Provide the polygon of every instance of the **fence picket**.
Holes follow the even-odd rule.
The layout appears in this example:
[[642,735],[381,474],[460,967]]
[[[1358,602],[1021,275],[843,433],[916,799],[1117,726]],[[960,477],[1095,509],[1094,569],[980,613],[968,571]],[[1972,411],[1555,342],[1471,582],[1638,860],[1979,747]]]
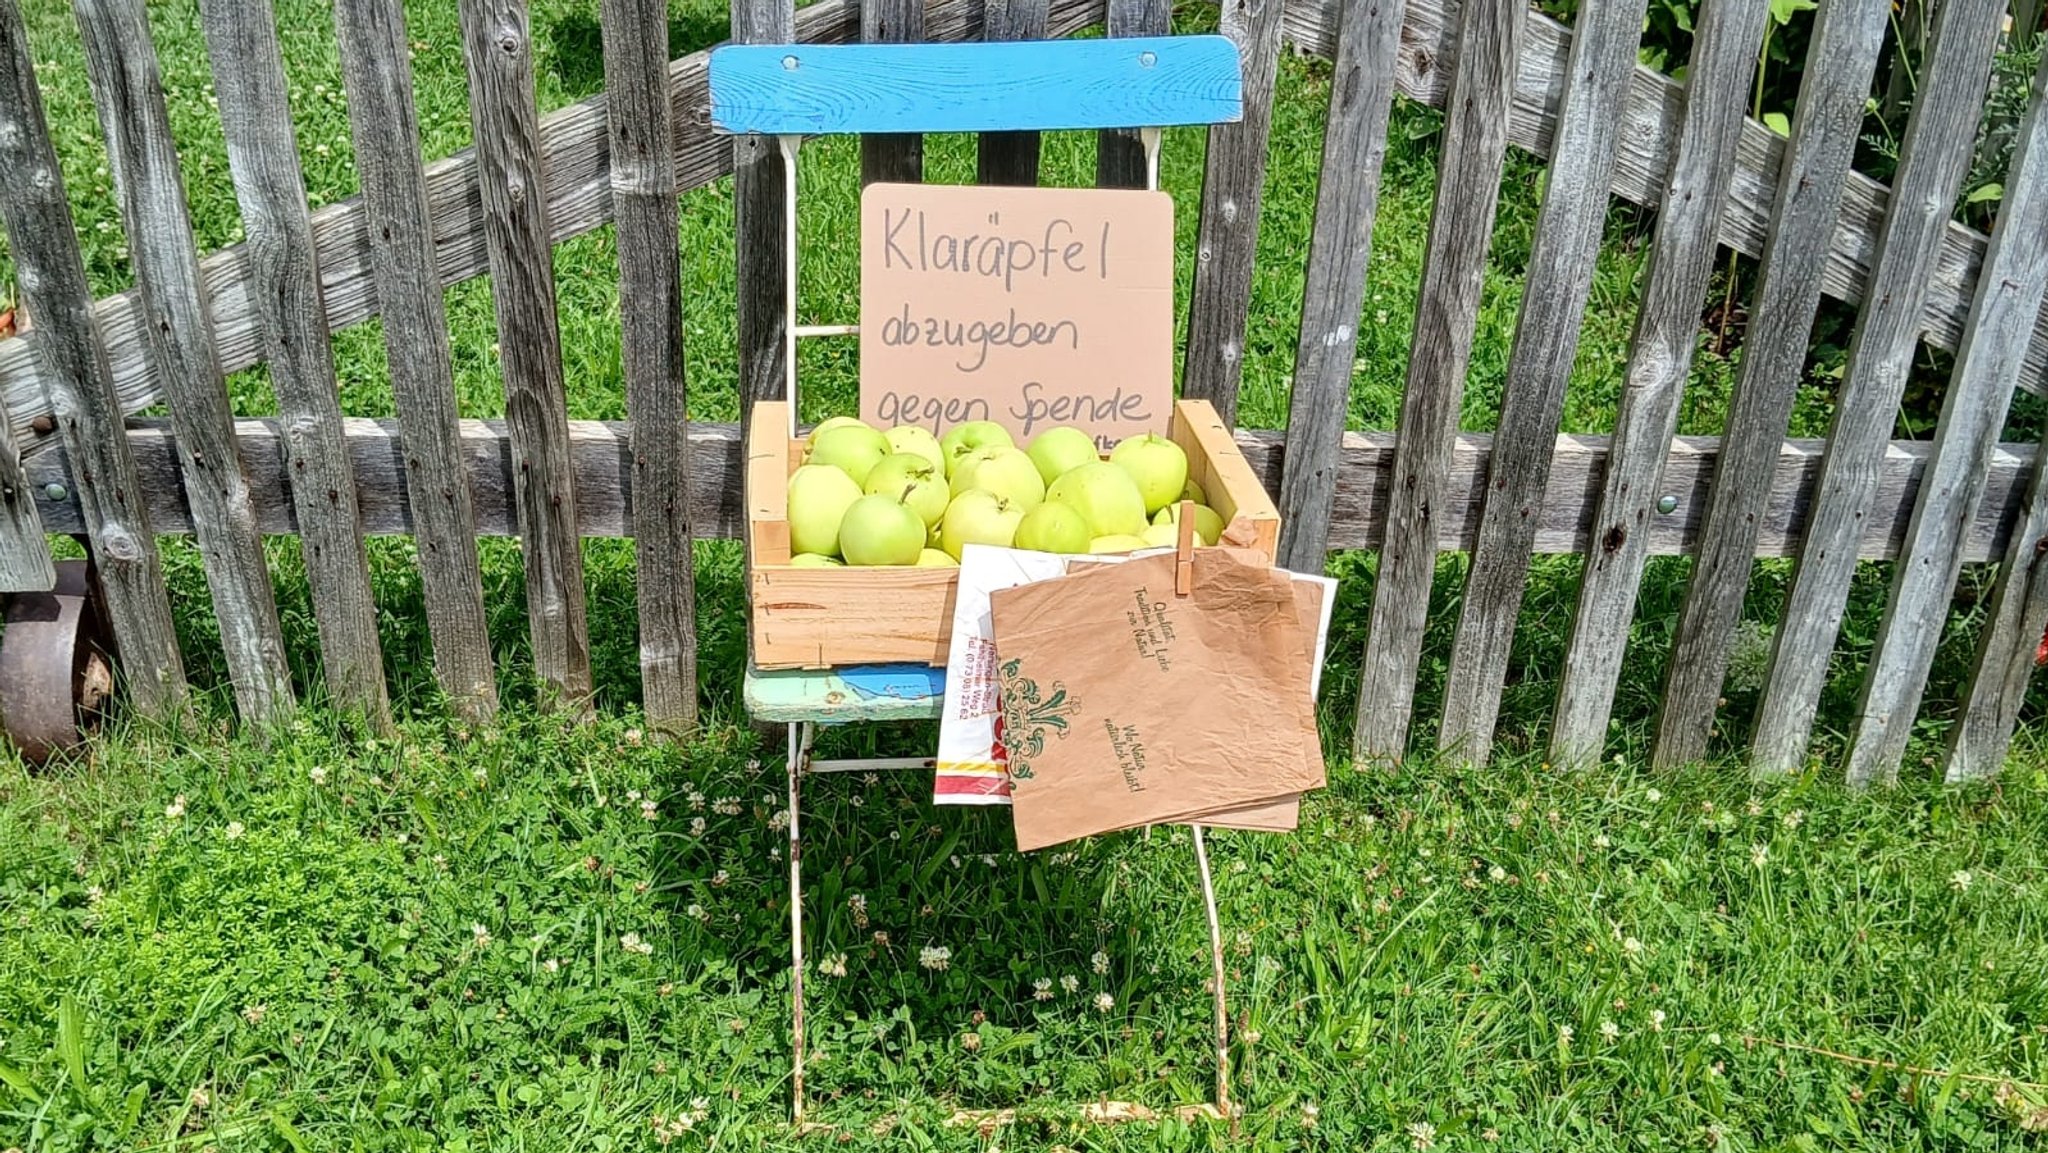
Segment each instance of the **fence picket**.
[[1989,3],[1950,3],[1939,6],[1918,93],[1903,140],[1901,159],[1863,308],[1852,341],[1812,514],[1777,633],[1753,743],[1753,765],[1762,772],[1791,772],[1802,762],[1857,563],[1851,542],[1870,506],[1872,489],[1919,342],[1930,267],[1947,224],[1972,150],[1977,113],[1988,84],[1987,64],[2000,20],[2000,6]]
[[6,416],[4,405],[0,405],[0,593],[48,590],[54,587],[55,569],[45,538],[45,529],[23,465],[21,453]]
[[[917,134],[866,134],[861,141],[861,186],[876,182],[914,183],[923,181],[923,137]],[[916,42],[923,39],[924,0],[863,0],[859,7],[861,40],[866,43],[897,43]]]
[[1689,61],[1685,110],[1649,257],[1617,423],[1616,440],[1596,522],[1598,533],[1583,572],[1576,616],[1561,677],[1551,742],[1553,763],[1580,767],[1597,758],[1605,739],[1647,551],[1645,536],[1651,517],[1660,515],[1658,486],[1698,337],[1700,307],[1717,253],[1715,233],[1735,164],[1748,87],[1749,64],[1755,60],[1768,8],[1767,0],[1724,0],[1703,8]]
[[1486,486],[1485,506],[1465,586],[1446,686],[1439,747],[1476,764],[1488,758],[1539,519],[1533,512],[1543,503],[1555,453],[1565,391],[1575,355],[1608,208],[1607,192],[1618,146],[1620,115],[1640,36],[1646,0],[1591,0],[1580,8],[1566,72],[1555,143],[1529,261]]
[[592,684],[581,545],[576,530],[574,479],[568,448],[566,391],[560,345],[552,255],[540,163],[531,32],[525,0],[462,0],[459,9],[465,44],[478,177],[491,270],[508,428],[517,481],[527,605],[535,672],[545,690],[541,704],[581,713],[589,708]]
[[230,167],[247,235],[254,303],[287,440],[289,486],[303,539],[303,552],[329,695],[339,706],[362,716],[378,733],[390,731],[390,710],[354,479],[347,457],[334,366],[274,14],[267,0],[204,0],[202,14]]
[[2048,551],[2048,471],[2037,461],[2029,468],[2030,481],[2016,526],[2006,547],[1959,714],[1949,736],[1944,775],[1949,784],[1996,776],[2005,761],[2017,719],[2037,663],[2037,648],[2048,629],[2048,577],[2044,577],[2041,559]]
[[[1147,161],[1137,127],[1126,129],[1110,129],[1098,132],[1097,187],[1144,189],[1147,185]],[[1172,0],[1106,0],[1106,35],[1113,38],[1165,35],[1171,31]]]
[[603,0],[601,11],[608,107],[612,196],[621,271],[622,360],[632,435],[632,503],[643,705],[650,726],[659,732],[684,733],[696,726],[697,666],[689,474],[693,464],[687,416],[673,112],[669,99],[667,6],[663,0]]
[[1302,572],[1321,572],[1325,562],[1347,414],[1356,342],[1370,254],[1402,26],[1404,0],[1344,0],[1340,12],[1328,112],[1289,407],[1288,443],[1277,503],[1285,510],[1277,562]]
[[403,12],[399,0],[335,0],[335,24],[366,222],[374,239],[371,254],[396,410],[403,430],[407,489],[413,508],[426,610],[438,682],[460,715],[485,721],[496,714],[497,693],[486,629],[470,487],[462,471],[457,412],[442,284],[438,275]]
[[1363,661],[1353,748],[1361,759],[1396,761],[1405,753],[1437,551],[1435,520],[1448,496],[1449,476],[1505,157],[1507,125],[1513,98],[1524,4],[1521,0],[1466,0],[1461,8],[1457,58],[1440,152],[1439,171],[1399,421],[1385,539],[1381,549]]
[[1825,256],[1837,226],[1842,187],[1851,165],[1889,9],[1886,0],[1827,0],[1819,10],[1804,66],[1769,235],[1766,242],[1723,443],[1722,464],[1706,513],[1701,546],[1678,624],[1662,698],[1653,758],[1658,766],[1679,766],[1705,756],[1755,556],[1758,514],[1767,497],[1768,463],[1783,439],[1804,369],[1813,320],[1821,297]]
[[1847,773],[1851,782],[1895,781],[1935,654],[1961,565],[1959,538],[1982,497],[1990,457],[2006,418],[2033,322],[2048,288],[2048,64],[2038,69],[2029,108],[2017,134],[2001,204],[1977,286],[1975,304],[1942,405],[1928,477],[1921,487],[1867,676],[1848,753]]
[[[745,134],[731,139],[734,196],[737,328],[742,430],[749,426],[755,400],[782,397],[785,389],[785,309],[784,168],[776,139]],[[731,38],[737,43],[787,43],[795,38],[794,0],[730,0]]]
[[94,321],[93,304],[58,161],[43,110],[31,50],[17,0],[0,0],[0,216],[4,216],[23,305],[37,325],[37,348],[64,445],[80,477],[76,487],[116,642],[121,648],[130,703],[141,716],[174,722],[187,716],[188,691],[155,539],[127,439],[107,357]]
[[152,322],[146,326],[180,448],[182,477],[197,515],[196,537],[210,589],[238,710],[245,723],[264,727],[287,720],[296,706],[274,594],[233,430],[233,414],[213,348],[179,162],[170,127],[160,71],[141,0],[75,0],[86,63],[144,307]]
[[1237,45],[1243,67],[1243,119],[1209,128],[1181,395],[1210,401],[1227,427],[1235,426],[1257,248],[1283,18],[1282,0],[1225,0],[1219,30]]
[[[1033,186],[1037,184],[1041,151],[1041,136],[1036,130],[1019,132],[983,133],[978,140],[977,183],[987,185]],[[1037,40],[1045,37],[1048,17],[1048,0],[988,0],[983,17],[983,39],[989,41]]]

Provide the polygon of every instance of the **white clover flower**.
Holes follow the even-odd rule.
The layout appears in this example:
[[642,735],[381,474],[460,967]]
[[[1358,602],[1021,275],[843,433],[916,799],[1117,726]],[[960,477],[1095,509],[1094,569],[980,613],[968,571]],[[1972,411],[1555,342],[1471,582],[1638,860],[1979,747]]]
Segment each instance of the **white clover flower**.
[[1424,1151],[1434,1148],[1436,1141],[1436,1129],[1430,1122],[1420,1121],[1409,1124],[1406,1128],[1413,1150]]
[[1803,809],[1794,809],[1783,816],[1780,821],[1787,830],[1795,830],[1803,823],[1805,816]]
[[479,766],[473,770],[472,775],[476,782],[480,785],[486,784],[488,777],[487,770],[483,767]]
[[846,957],[845,953],[835,953],[821,957],[818,963],[818,970],[823,976],[844,978],[847,974]]
[[1574,1028],[1569,1025],[1559,1025],[1558,1030],[1558,1043],[1560,1047],[1568,1049],[1572,1044],[1575,1034]]
[[89,887],[86,892],[86,897],[89,905],[98,905],[104,899],[104,891],[102,887],[96,884]]
[[256,1003],[246,1006],[240,1014],[251,1026],[260,1024],[267,1015],[267,1005],[260,1003]]
[[637,932],[628,932],[621,937],[620,944],[625,951],[648,955],[652,953],[654,948],[651,942],[643,941]]
[[771,831],[779,834],[786,831],[791,823],[789,810],[785,809],[779,809],[769,816],[768,826]]
[[1767,863],[1769,855],[1768,845],[1757,843],[1751,846],[1750,853],[1750,859],[1752,866],[1760,868]]
[[320,786],[325,784],[328,773],[326,767],[315,765],[308,770],[308,776],[312,784]]
[[627,792],[627,799],[631,802],[637,802],[642,799],[642,793],[636,789],[632,789]]
[[1506,880],[1508,875],[1506,870],[1501,865],[1495,864],[1488,871],[1488,875],[1490,880],[1496,883],[1500,883]]
[[549,958],[542,962],[543,970],[551,974],[558,972],[560,965],[559,959],[553,958]]
[[1069,973],[1058,980],[1063,991],[1070,995],[1078,991],[1080,984],[1079,978]]
[[702,810],[706,802],[705,794],[692,787],[686,795],[686,804],[691,811],[698,811]]
[[658,816],[657,804],[652,798],[640,801],[640,812],[643,819],[650,822],[655,821]]
[[1651,1029],[1655,1032],[1662,1032],[1664,1024],[1668,1017],[1664,1010],[1653,1010],[1650,1016]]
[[1951,888],[1960,893],[1967,893],[1974,881],[1973,874],[1967,870],[1958,870],[1952,874],[1949,883]]
[[1033,980],[1033,997],[1035,1001],[1044,1002],[1053,999],[1054,995],[1052,988],[1053,982],[1051,978],[1041,977]]
[[1093,1007],[1100,1013],[1108,1013],[1114,1006],[1114,998],[1108,992],[1100,992],[1093,999]]
[[1644,945],[1637,937],[1629,936],[1623,939],[1623,951],[1630,955],[1640,955],[1644,950]]
[[714,812],[720,815],[735,816],[741,812],[741,800],[735,796],[724,796],[714,801],[712,807]]
[[1106,951],[1098,950],[1090,957],[1091,967],[1097,975],[1106,975],[1110,969],[1110,959]]
[[1614,1041],[1619,1037],[1620,1031],[1619,1027],[1613,1020],[1603,1020],[1598,1028],[1602,1038],[1610,1042]]
[[689,828],[692,836],[701,837],[706,833],[706,820],[703,816],[692,817]]
[[951,950],[944,946],[924,946],[919,951],[919,964],[924,968],[935,971],[944,971],[950,968]]
[[1605,833],[1595,834],[1592,840],[1594,847],[1601,849],[1605,849],[1611,847],[1611,838]]
[[246,830],[240,821],[231,821],[223,831],[224,837],[229,840],[236,840],[242,837]]
[[1648,789],[1645,795],[1648,802],[1655,804],[1661,802],[1663,795],[1659,789],[1653,787]]
[[167,805],[164,811],[165,815],[168,819],[177,820],[184,816],[186,809],[186,797],[182,794],[178,794],[170,805]]
[[474,946],[480,949],[486,948],[491,944],[492,938],[487,928],[481,923],[472,923],[471,929]]
[[723,887],[730,883],[731,878],[729,871],[721,868],[714,873],[710,880],[710,884],[714,887]]

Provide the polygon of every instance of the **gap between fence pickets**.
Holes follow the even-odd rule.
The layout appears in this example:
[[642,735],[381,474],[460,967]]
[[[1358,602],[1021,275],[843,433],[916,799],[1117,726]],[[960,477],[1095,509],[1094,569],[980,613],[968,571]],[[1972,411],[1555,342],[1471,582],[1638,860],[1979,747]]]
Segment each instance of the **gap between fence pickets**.
[[[610,219],[604,98],[600,95],[562,109],[541,122],[551,240],[557,243],[590,232]],[[1646,68],[1636,68],[1613,191],[1625,199],[1646,204],[1660,195],[1678,108],[1680,85]],[[373,254],[360,201],[352,198],[317,212],[313,223],[330,328],[360,323],[378,311],[369,265]],[[486,265],[473,153],[463,152],[432,164],[426,171],[439,278],[450,285],[481,275]],[[1570,32],[1545,16],[1529,16],[1509,141],[1540,156],[1548,155]],[[732,139],[711,134],[706,116],[708,51],[674,60],[669,70],[671,100],[676,105],[678,187],[687,190],[708,184],[732,171]],[[260,362],[262,345],[250,293],[246,244],[209,255],[201,270],[214,311],[216,349],[224,371],[235,372]],[[1739,166],[1719,241],[1751,256],[1761,251],[1783,143],[1770,129],[1751,121],[1744,126]],[[1440,66],[1450,56],[1450,0],[1410,0],[1395,78],[1400,93],[1436,106],[1445,98]],[[1943,243],[1925,318],[1931,344],[1953,350],[1966,320],[1971,287],[1986,244],[1984,235],[1952,222]],[[1885,188],[1864,176],[1851,175],[1825,281],[1830,296],[1859,300],[1885,199]],[[162,396],[141,345],[139,299],[131,291],[100,300],[97,311],[123,412],[136,412],[159,402]],[[50,450],[56,438],[37,434],[31,425],[49,412],[45,375],[31,344],[41,336],[0,340],[0,398],[16,437],[30,455]],[[796,37],[807,42],[844,42],[857,38],[857,4],[851,0],[824,0],[797,13]],[[1287,32],[1296,44],[1327,59],[1333,48],[1340,0],[1286,6]],[[927,40],[961,40],[976,35],[980,6],[959,0],[936,0],[926,11]],[[1057,39],[1102,21],[1101,0],[1054,0],[1044,34]],[[2021,385],[2039,393],[2048,361],[2048,317],[2043,317],[2030,346]]]
[[[630,536],[633,465],[627,422],[569,422],[581,537]],[[689,430],[689,518],[699,538],[736,540],[744,527],[744,462],[736,424],[691,423]],[[1567,435],[1557,437],[1549,484],[1540,508],[1533,549],[1548,554],[1584,551],[1607,451],[1606,437]],[[1331,548],[1378,548],[1383,527],[1395,440],[1391,432],[1346,433],[1340,454]],[[396,422],[350,418],[343,422],[348,454],[359,491],[364,533],[406,536],[412,525]],[[1654,517],[1648,533],[1653,555],[1686,553],[1697,540],[1719,449],[1718,437],[1680,437],[1673,440],[1660,491],[1675,498],[1673,512]],[[460,423],[460,461],[470,479],[479,536],[507,536],[516,531],[510,446],[502,422],[467,420]],[[1966,563],[1997,559],[2025,502],[2027,477],[2038,448],[2031,444],[2003,444],[1991,454],[1986,492],[1962,544]],[[1776,456],[1769,500],[1761,516],[1757,556],[1792,555],[1825,442],[1785,441]],[[187,534],[193,528],[168,424],[154,418],[131,422],[128,435],[152,525],[160,533]],[[1884,456],[1876,500],[1858,554],[1867,559],[1891,559],[1904,535],[1919,480],[1933,447],[1927,442],[1897,441]],[[298,529],[284,473],[282,434],[276,420],[241,420],[236,428],[261,532],[293,535]],[[1448,499],[1438,520],[1440,551],[1468,551],[1476,540],[1492,436],[1461,432],[1452,456]],[[27,459],[28,480],[49,533],[83,531],[67,456],[60,451]],[[1236,441],[1254,475],[1269,493],[1276,488],[1285,438],[1277,431],[1237,430]],[[50,499],[50,485],[60,486],[64,499]]]

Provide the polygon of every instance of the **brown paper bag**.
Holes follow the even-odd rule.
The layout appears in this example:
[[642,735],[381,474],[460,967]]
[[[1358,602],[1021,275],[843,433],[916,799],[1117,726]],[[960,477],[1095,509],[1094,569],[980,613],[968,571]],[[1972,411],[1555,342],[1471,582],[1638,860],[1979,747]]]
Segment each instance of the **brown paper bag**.
[[1235,809],[1247,828],[1291,827],[1290,796],[1325,783],[1309,685],[1317,619],[1287,574],[1218,549],[1195,551],[1190,595],[1175,595],[1176,556],[1169,554],[1084,569],[1066,577],[998,591],[990,598],[1003,701],[1002,734],[1013,782],[1013,810],[1020,849],[1031,849],[1101,832],[1212,816],[1228,824]]

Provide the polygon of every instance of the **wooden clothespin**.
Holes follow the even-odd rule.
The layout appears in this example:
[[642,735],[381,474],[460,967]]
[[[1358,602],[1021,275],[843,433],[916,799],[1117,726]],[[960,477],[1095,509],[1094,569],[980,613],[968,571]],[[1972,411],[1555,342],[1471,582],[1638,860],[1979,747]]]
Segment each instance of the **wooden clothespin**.
[[1183,597],[1190,595],[1192,590],[1192,570],[1195,529],[1194,502],[1184,499],[1178,504],[1175,582],[1176,596]]

